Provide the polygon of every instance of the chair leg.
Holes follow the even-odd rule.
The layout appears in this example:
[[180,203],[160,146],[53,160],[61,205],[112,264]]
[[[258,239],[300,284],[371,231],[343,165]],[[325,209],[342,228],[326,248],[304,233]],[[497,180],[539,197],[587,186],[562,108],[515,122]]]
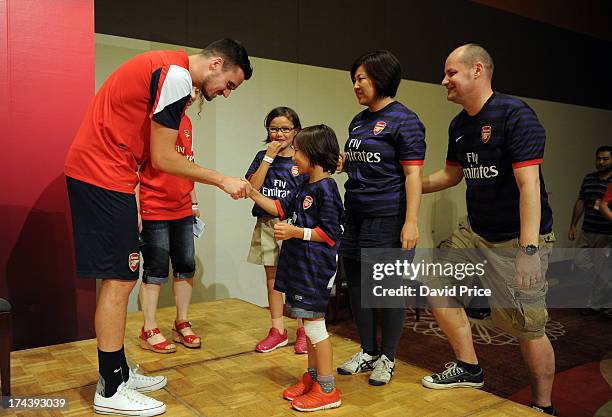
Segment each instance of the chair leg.
[[10,396],[11,391],[10,374],[10,355],[12,342],[11,341],[12,337],[11,332],[11,315],[9,311],[4,313],[0,313],[0,370],[1,388],[2,396]]

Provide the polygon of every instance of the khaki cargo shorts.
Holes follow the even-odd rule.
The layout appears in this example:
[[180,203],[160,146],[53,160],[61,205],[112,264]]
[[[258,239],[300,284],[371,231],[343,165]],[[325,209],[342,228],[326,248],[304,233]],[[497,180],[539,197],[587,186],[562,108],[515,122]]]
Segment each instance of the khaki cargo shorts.
[[268,216],[259,216],[257,220],[252,236],[251,244],[247,260],[250,263],[267,266],[276,266],[278,263],[279,255],[282,242],[274,239],[274,224],[280,222],[279,218]]
[[[495,325],[521,340],[537,339],[545,335],[545,326],[548,320],[546,305],[546,296],[548,285],[545,277],[548,266],[548,262],[555,238],[554,233],[539,236],[539,251],[543,278],[536,287],[525,290],[516,289],[511,284],[515,270],[514,263],[517,250],[520,246],[517,238],[502,242],[489,242],[472,230],[467,220],[459,222],[459,228],[447,239],[441,242],[437,248],[441,249],[439,262],[475,264],[485,262],[485,275],[478,277],[467,277],[461,281],[460,285],[469,287],[478,286],[491,290],[489,301],[491,308],[491,317]],[[445,288],[445,286],[457,286],[457,280],[452,277],[432,277],[423,282],[430,288]],[[451,297],[463,306],[467,306],[474,297],[469,295]]]

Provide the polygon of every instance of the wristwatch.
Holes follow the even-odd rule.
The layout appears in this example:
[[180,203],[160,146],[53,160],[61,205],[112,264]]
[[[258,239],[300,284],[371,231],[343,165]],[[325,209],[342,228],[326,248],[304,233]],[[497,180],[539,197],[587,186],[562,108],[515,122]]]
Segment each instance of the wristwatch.
[[529,245],[523,246],[521,245],[520,247],[523,252],[528,255],[531,256],[535,255],[538,252],[539,248],[538,246],[531,244],[527,244]]

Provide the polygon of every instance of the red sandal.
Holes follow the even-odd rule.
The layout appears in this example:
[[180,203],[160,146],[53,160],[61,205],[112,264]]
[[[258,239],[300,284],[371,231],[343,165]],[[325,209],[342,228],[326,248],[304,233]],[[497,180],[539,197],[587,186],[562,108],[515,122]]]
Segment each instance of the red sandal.
[[195,335],[183,335],[181,331],[186,328],[191,328],[192,326],[190,321],[186,321],[178,323],[175,321],[172,328],[173,334],[173,339],[175,343],[180,343],[189,348],[201,348],[201,340],[199,336]]
[[139,337],[139,341],[141,348],[163,354],[176,352],[176,346],[169,340],[165,339],[161,342],[154,344],[152,344],[147,340],[157,334],[161,334],[160,329],[156,328],[149,330],[145,331],[143,326],[141,329],[141,333]]

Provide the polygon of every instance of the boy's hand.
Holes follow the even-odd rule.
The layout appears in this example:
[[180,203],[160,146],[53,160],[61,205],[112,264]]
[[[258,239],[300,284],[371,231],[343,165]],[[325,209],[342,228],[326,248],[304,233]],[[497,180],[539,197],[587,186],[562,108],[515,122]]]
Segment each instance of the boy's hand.
[[247,198],[251,192],[252,188],[249,182],[244,179],[238,178],[229,177],[225,177],[219,187],[220,188],[234,199]]
[[274,225],[274,236],[276,240],[287,240],[293,238],[300,238],[303,236],[299,236],[300,232],[300,229],[296,227],[285,222],[281,222]]

